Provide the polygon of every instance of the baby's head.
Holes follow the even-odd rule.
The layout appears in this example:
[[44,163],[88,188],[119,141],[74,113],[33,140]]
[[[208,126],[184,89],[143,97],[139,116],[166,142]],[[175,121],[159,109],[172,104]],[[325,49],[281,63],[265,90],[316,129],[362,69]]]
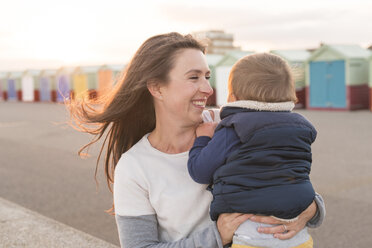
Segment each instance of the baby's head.
[[229,93],[228,102],[239,100],[248,100],[264,102],[282,102],[291,101],[295,103],[297,100],[293,77],[289,66],[286,61],[275,55],[266,53],[260,53],[247,56],[239,60],[233,67],[229,76],[228,89]]

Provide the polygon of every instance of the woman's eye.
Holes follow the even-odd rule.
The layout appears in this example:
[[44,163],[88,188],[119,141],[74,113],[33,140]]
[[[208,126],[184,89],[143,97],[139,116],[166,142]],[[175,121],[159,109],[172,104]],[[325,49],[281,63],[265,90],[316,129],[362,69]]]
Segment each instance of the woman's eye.
[[200,77],[195,76],[194,77],[190,77],[190,79],[195,80],[196,80]]
[[209,76],[204,77],[208,80],[212,77]]

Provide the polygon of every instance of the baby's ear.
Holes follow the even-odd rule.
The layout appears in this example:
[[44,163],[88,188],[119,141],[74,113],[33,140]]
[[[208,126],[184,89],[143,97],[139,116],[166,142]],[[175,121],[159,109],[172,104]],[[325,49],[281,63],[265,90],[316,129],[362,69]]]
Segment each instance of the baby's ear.
[[237,101],[237,96],[236,98],[235,94],[231,93],[229,93],[228,97],[227,102],[232,102]]
[[150,93],[154,98],[161,99],[163,98],[161,91],[160,83],[155,80],[148,80],[147,85],[147,87]]

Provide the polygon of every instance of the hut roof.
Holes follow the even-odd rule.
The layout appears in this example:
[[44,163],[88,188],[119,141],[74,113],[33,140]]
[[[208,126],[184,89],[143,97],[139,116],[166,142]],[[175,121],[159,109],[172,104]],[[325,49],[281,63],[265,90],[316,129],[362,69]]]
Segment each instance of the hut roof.
[[254,53],[255,52],[247,51],[232,51],[228,53],[216,64],[216,66],[227,65],[231,66],[232,65],[237,61],[243,57]]
[[8,74],[7,72],[0,72],[0,79],[6,78]]
[[206,56],[207,62],[209,66],[214,66],[220,61],[221,61],[224,56],[219,54],[206,54]]
[[76,68],[74,67],[61,67],[61,68],[57,70],[56,74],[61,75],[61,74],[65,75],[69,75],[73,73]]
[[309,51],[305,50],[272,50],[270,52],[279,56],[283,58],[288,61],[304,62],[305,61],[309,58],[311,54]]
[[45,77],[52,76],[56,75],[57,71],[58,70],[50,69],[44,69],[46,70],[42,70],[40,74],[41,77]]
[[308,60],[310,60],[316,57],[320,54],[327,50],[331,50],[337,53],[346,59],[350,59],[361,58],[365,59],[371,56],[372,52],[359,46],[360,45],[323,45],[317,50],[312,54]]
[[22,76],[28,75],[35,76],[39,76],[41,72],[40,70],[28,70],[24,71]]
[[227,54],[229,56],[236,58],[238,60],[243,57],[254,53],[255,52],[249,51],[242,51],[238,50],[236,51],[232,51]]
[[109,65],[104,65],[104,68],[107,69],[114,71],[119,71],[123,70],[126,66],[125,64],[107,64]]
[[17,78],[21,78],[24,72],[20,71],[12,71],[14,72],[9,72],[7,76],[9,78],[13,79]]
[[98,72],[101,67],[102,66],[80,66],[75,68],[74,73],[94,73]]

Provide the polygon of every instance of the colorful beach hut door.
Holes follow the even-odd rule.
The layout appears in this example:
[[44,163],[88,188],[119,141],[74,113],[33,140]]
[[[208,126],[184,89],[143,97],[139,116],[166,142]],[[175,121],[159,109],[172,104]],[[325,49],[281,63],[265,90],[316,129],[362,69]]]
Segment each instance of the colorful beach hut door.
[[14,79],[9,79],[8,82],[8,99],[11,100],[17,100],[16,83]]
[[70,83],[68,77],[64,75],[63,74],[60,78],[59,76],[57,91],[57,102],[64,102],[64,100],[69,98],[70,94]]
[[346,95],[345,72],[345,61],[334,61],[330,62],[310,62],[310,107],[331,108],[346,108]]
[[43,101],[51,101],[51,95],[50,82],[48,78],[44,77],[43,76],[40,80],[40,100]]

